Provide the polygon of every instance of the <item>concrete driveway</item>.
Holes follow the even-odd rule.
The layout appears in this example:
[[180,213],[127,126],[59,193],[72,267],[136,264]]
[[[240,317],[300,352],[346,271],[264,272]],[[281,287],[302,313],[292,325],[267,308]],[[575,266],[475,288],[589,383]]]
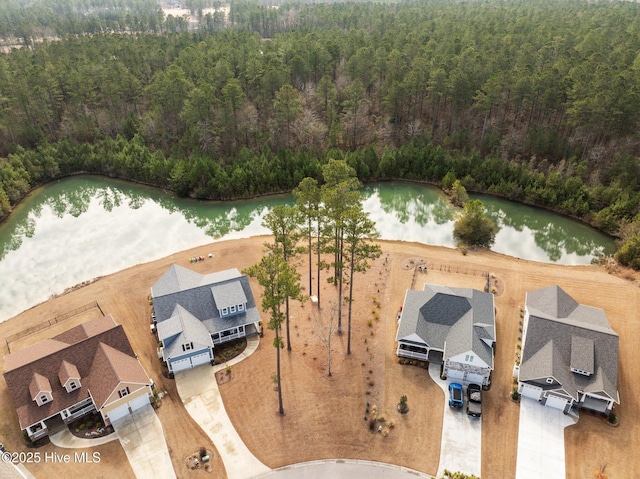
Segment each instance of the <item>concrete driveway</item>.
[[565,467],[564,428],[575,423],[577,418],[570,415],[566,415],[560,410],[543,406],[533,399],[521,396],[520,407],[518,445],[516,472],[516,479],[562,479],[566,478]]
[[[203,365],[192,369],[181,371],[175,374],[175,379],[179,395],[189,413],[214,443],[220,455],[225,467],[228,479],[245,479],[269,472],[269,468],[256,458],[246,446],[237,433],[227,414],[220,394],[215,376],[216,371],[223,369],[226,365],[219,365],[215,367]],[[229,361],[229,365],[235,364],[254,352],[259,343],[259,339],[254,337],[247,340],[247,347],[243,354]]]
[[[460,472],[468,474],[473,474],[480,477],[481,471],[481,453],[482,449],[481,418],[474,418],[467,416],[466,409],[452,409],[448,403],[449,398],[448,387],[449,381],[440,380],[440,365],[429,364],[429,373],[434,382],[445,392],[443,424],[439,466],[437,476],[441,477],[445,469],[454,472]],[[466,402],[466,388],[465,390],[465,404]]]
[[114,430],[126,454],[133,471],[138,479],[150,478],[157,479],[175,479],[176,475],[170,458],[161,423],[152,406],[147,405],[131,414],[118,420],[113,423]]

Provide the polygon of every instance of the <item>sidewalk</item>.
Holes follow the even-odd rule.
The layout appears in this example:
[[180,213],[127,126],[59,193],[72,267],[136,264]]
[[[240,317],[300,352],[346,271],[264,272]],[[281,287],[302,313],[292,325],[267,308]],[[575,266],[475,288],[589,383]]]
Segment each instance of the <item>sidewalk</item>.
[[80,438],[75,436],[66,428],[54,435],[50,436],[51,443],[58,447],[73,449],[79,449],[97,446],[119,439],[115,432],[106,436],[97,438]]

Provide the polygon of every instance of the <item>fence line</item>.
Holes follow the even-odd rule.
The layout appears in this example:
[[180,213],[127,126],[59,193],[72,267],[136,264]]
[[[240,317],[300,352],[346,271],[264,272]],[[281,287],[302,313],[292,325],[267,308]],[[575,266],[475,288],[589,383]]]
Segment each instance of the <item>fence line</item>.
[[104,313],[97,300],[79,307],[75,309],[57,316],[51,319],[46,320],[31,327],[14,334],[6,338],[5,341],[8,352],[10,353],[10,343],[46,328],[70,318],[88,310],[97,307],[103,317]]
[[[427,272],[430,270],[436,270],[444,272],[456,273],[463,274],[483,276],[487,276],[490,272],[485,271],[467,268],[458,266],[455,266],[440,264],[429,263],[423,264],[424,270],[422,271]],[[415,270],[419,269],[418,265]]]

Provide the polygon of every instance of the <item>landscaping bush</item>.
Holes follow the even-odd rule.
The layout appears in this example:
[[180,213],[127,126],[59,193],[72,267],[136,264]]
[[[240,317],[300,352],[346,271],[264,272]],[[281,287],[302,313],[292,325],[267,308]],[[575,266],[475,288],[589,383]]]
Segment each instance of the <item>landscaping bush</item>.
[[402,397],[401,395],[400,401],[398,405],[398,411],[402,414],[404,414],[408,412],[407,396],[403,395]]

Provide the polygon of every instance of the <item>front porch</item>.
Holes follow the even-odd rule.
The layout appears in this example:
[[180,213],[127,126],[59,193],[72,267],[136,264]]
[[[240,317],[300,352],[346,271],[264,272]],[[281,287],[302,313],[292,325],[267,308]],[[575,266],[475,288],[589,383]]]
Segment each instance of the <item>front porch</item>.
[[614,402],[609,400],[593,397],[594,396],[585,395],[582,401],[576,405],[581,409],[585,409],[607,415],[612,411]]
[[397,356],[402,357],[424,361],[428,361],[428,349],[423,347],[416,346],[403,343],[399,343],[397,351]]
[[95,407],[91,398],[88,398],[83,401],[78,403],[75,405],[62,411],[61,411],[60,415],[63,421],[67,424],[95,410]]
[[243,325],[215,333],[211,333],[211,337],[214,344],[220,344],[231,341],[237,339],[253,336],[259,334],[259,330],[258,325],[254,323]]

